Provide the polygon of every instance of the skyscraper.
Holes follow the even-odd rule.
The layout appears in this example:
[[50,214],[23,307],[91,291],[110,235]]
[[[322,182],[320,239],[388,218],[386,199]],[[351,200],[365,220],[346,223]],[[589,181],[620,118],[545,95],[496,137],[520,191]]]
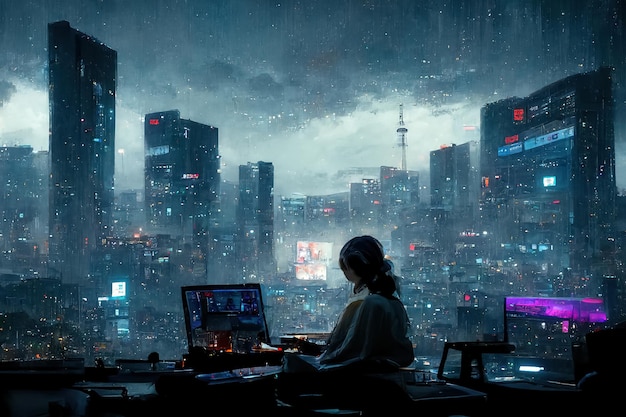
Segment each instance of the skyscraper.
[[275,272],[274,244],[274,167],[272,163],[260,161],[256,163],[249,162],[245,165],[239,165],[239,200],[237,221],[239,232],[238,247],[239,259],[241,263],[241,275],[244,280],[262,281],[273,276]]
[[616,196],[613,81],[611,68],[604,67],[594,71],[573,75],[549,85],[524,98],[512,98],[485,105],[481,111],[481,189],[482,217],[485,229],[493,234],[500,248],[506,248],[525,265],[534,265],[534,271],[544,271],[543,277],[567,276],[570,269],[575,277],[581,278],[575,286],[565,282],[561,287],[569,292],[573,288],[582,295],[595,295],[600,291],[602,275],[609,272],[611,254],[614,250],[613,222],[615,218]]
[[178,109],[147,114],[144,122],[145,144],[145,204],[147,221],[149,232],[169,234],[175,237],[179,237],[205,253],[209,230],[218,225],[220,173],[218,146],[218,131],[216,127],[181,118]]
[[413,212],[419,203],[419,172],[411,170],[404,170],[388,166],[380,166],[380,173],[381,201],[381,225],[386,229],[392,229],[405,222],[407,212]]
[[0,248],[3,254],[9,254],[11,260],[22,265],[31,258],[39,253],[42,241],[33,240],[37,236],[36,232],[40,229],[38,221],[45,216],[41,212],[45,206],[41,206],[41,197],[44,193],[40,178],[39,172],[35,167],[35,155],[31,146],[0,146],[0,182],[3,186],[0,192],[0,217],[2,221],[0,225]]
[[49,220],[49,275],[61,276],[65,282],[82,283],[92,273],[93,257],[98,247],[111,235],[112,215],[114,199],[115,119],[115,106],[117,67],[117,53],[93,37],[71,27],[67,20],[48,24],[48,58],[50,129],[49,149],[51,162]]
[[360,233],[365,234],[380,235],[380,224],[379,224],[381,213],[381,184],[379,178],[364,178],[359,182],[350,183],[350,203],[349,208],[352,227]]
[[430,152],[430,172],[431,206],[435,208],[442,208],[449,211],[454,211],[458,214],[465,213],[469,216],[477,204],[478,194],[477,187],[473,184],[478,183],[477,165],[478,149],[478,143],[471,141],[458,145],[454,144],[444,146]]

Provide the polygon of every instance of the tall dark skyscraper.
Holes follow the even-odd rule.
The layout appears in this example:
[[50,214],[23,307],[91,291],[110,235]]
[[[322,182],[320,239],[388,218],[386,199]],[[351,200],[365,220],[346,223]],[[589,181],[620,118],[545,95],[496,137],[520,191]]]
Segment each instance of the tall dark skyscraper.
[[274,256],[274,167],[272,163],[260,161],[256,163],[249,162],[245,165],[239,165],[239,200],[237,221],[239,230],[238,257],[241,263],[242,280],[261,281],[274,276],[276,262]]
[[181,118],[178,109],[147,114],[144,122],[145,144],[145,203],[148,228],[150,233],[162,233],[181,238],[206,252],[208,235],[211,229],[219,225],[219,215],[220,166],[218,148],[218,131],[216,127]]
[[65,282],[82,283],[92,274],[93,258],[96,251],[111,234],[112,216],[114,200],[115,120],[115,108],[117,65],[117,52],[96,39],[71,27],[67,20],[48,24],[48,58],[50,126],[49,148],[51,161],[49,221],[49,275],[61,276]]
[[524,98],[512,98],[485,105],[481,111],[481,170],[482,218],[486,230],[493,233],[499,248],[507,250],[526,265],[533,265],[535,280],[540,277],[571,276],[578,282],[563,282],[556,285],[566,291],[579,291],[582,296],[599,294],[602,276],[610,272],[611,263],[602,261],[615,250],[613,224],[616,212],[616,196],[613,79],[611,68],[604,67],[595,71],[574,75],[547,86]]

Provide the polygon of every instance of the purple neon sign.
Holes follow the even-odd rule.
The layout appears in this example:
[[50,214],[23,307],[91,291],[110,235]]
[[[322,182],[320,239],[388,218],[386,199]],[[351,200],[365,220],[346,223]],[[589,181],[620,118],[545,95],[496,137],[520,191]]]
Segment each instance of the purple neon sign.
[[604,307],[603,299],[594,297],[584,298],[531,297],[505,297],[505,314],[510,317],[525,317],[548,318],[554,318],[566,320],[570,320],[581,323],[599,323],[607,321],[607,317]]

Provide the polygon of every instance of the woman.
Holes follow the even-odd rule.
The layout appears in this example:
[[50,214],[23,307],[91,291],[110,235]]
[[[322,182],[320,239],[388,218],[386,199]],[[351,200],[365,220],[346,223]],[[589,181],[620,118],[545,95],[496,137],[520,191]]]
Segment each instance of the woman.
[[395,294],[398,293],[397,278],[394,274],[391,262],[385,258],[381,243],[373,237],[365,235],[352,238],[340,250],[339,265],[345,276],[354,286],[349,300],[329,338],[325,351],[320,357],[320,365],[346,365],[358,362],[382,363],[398,367],[408,366],[414,359],[413,346],[407,335],[409,328],[409,320],[404,306]]
[[[413,346],[407,335],[409,328],[409,320],[404,306],[397,296],[399,288],[397,282],[398,278],[393,272],[392,262],[385,258],[381,243],[372,236],[365,235],[352,238],[340,250],[339,265],[347,280],[352,283],[352,291],[348,303],[331,333],[324,352],[319,356],[303,355],[286,355],[285,372],[309,370],[321,370],[349,366],[361,366],[373,369],[396,369],[410,365],[414,359]],[[307,366],[299,362],[307,362]]]
[[[339,264],[345,276],[353,285],[348,304],[344,309],[331,333],[324,352],[317,356],[298,353],[285,354],[283,372],[278,380],[278,399],[296,407],[304,401],[303,407],[360,409],[363,415],[384,415],[390,401],[397,405],[409,400],[405,390],[403,377],[398,370],[414,362],[413,346],[407,335],[409,327],[409,320],[404,306],[397,296],[398,291],[397,278],[394,274],[391,262],[385,258],[382,246],[378,240],[370,236],[357,236],[348,241],[340,251]],[[346,395],[345,388],[360,395]],[[321,404],[311,405],[310,400],[316,398]]]

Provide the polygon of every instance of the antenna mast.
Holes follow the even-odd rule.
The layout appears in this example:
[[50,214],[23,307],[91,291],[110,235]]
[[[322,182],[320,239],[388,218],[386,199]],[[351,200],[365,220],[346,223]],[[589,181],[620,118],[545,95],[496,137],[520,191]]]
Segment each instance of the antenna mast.
[[401,167],[402,171],[407,171],[406,160],[406,149],[407,145],[406,140],[406,136],[408,129],[404,126],[403,113],[403,104],[400,104],[399,117],[399,126],[397,129],[397,134],[399,145],[402,149],[401,148],[402,156]]

